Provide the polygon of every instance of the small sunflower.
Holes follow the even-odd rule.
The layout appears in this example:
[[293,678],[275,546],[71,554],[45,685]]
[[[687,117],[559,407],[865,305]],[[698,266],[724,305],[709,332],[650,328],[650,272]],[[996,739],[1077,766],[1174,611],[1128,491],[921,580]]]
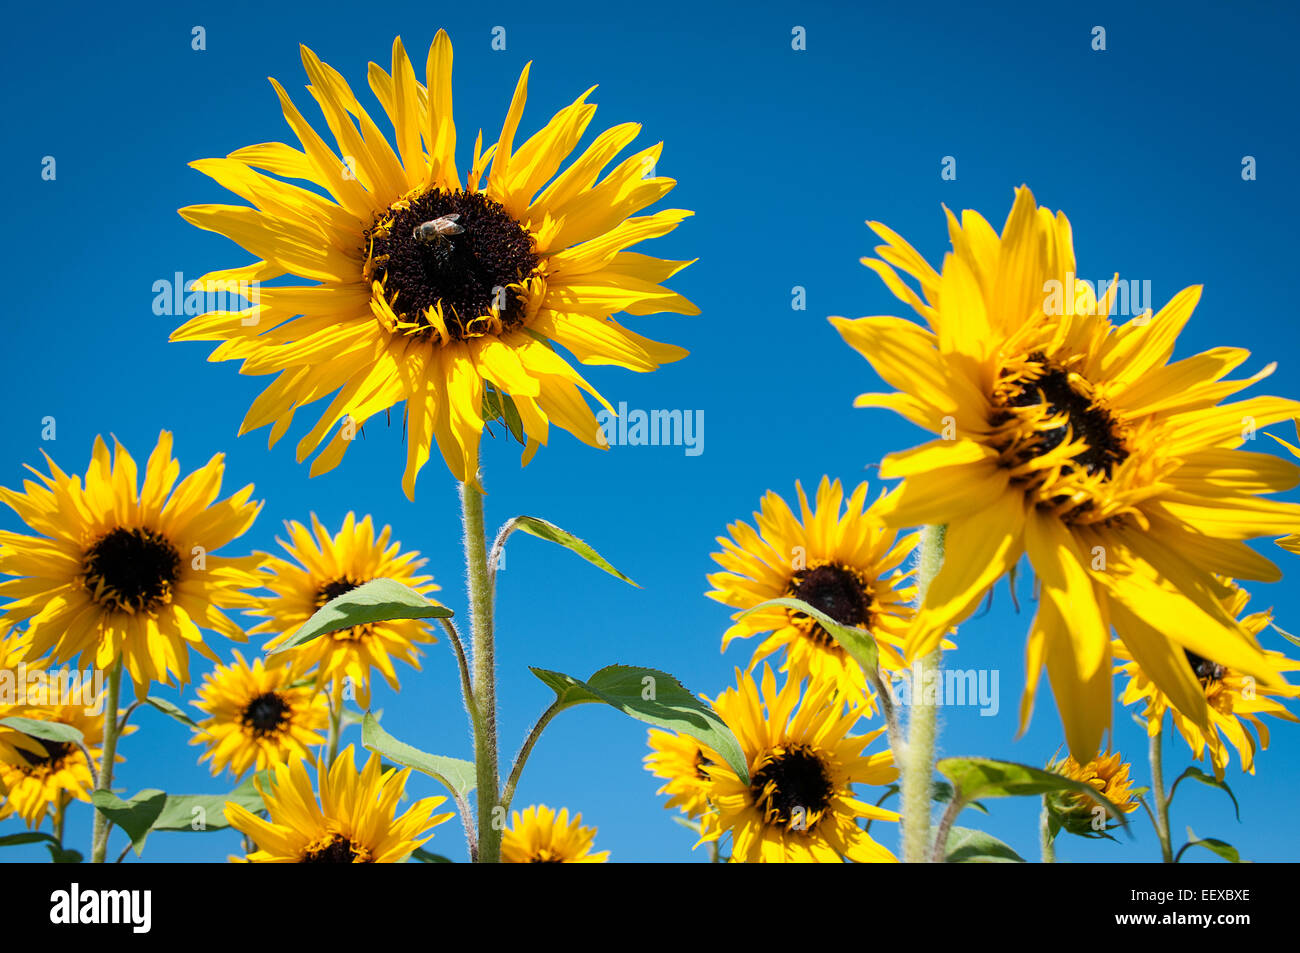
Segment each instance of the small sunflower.
[[211,360],[239,359],[242,374],[279,375],[252,405],[240,433],[272,423],[271,444],[282,438],[298,408],[333,393],[329,408],[296,448],[301,462],[338,429],[312,464],[312,476],[337,466],[360,425],[404,400],[408,448],[403,487],[408,497],[434,443],[457,480],[477,483],[479,439],[498,393],[512,397],[527,436],[526,463],[554,424],[591,446],[602,446],[600,428],[581,391],[606,402],[549,344],[564,346],[582,364],[614,364],[643,373],[686,356],[681,348],[649,340],[617,323],[612,314],[699,313],[693,304],[659,284],[690,263],[662,260],[626,250],[639,242],[667,234],[691,212],[673,209],[635,215],[667,194],[676,182],[653,172],[662,144],[633,153],[601,178],[601,173],[641,129],[632,122],[605,131],[563,172],[560,166],[580,141],[596,110],[585,93],[519,146],[515,145],[526,97],[529,65],[522,72],[497,142],[484,151],[480,131],[466,179],[458,171],[451,88],[452,46],[441,30],[430,48],[422,85],[399,38],[393,44],[391,73],[371,62],[369,84],[395,130],[395,150],[340,74],[303,46],[303,63],[337,151],[309,125],[277,82],[271,81],[300,147],[278,143],[256,145],[192,165],[252,205],[197,205],[180,210],[187,222],[230,238],[259,259],[253,265],[210,273],[198,283],[210,290],[289,275],[296,283],[253,290],[248,309],[205,313],[176,330],[171,339],[221,341]]
[[591,850],[597,830],[593,827],[582,827],[582,814],[575,814],[571,820],[567,808],[556,811],[542,804],[512,813],[512,825],[504,831],[501,848],[501,863],[605,863],[608,859],[610,851],[594,853]]
[[[815,507],[810,507],[801,484],[795,483],[801,512],[797,517],[782,498],[770,490],[754,515],[757,530],[740,521],[728,526],[732,538],[717,537],[724,551],[712,557],[725,571],[708,576],[711,598],[742,611],[774,598],[793,597],[816,607],[838,622],[871,631],[878,641],[882,668],[895,669],[904,664],[899,650],[913,613],[908,605],[915,588],[904,584],[912,571],[899,568],[916,545],[916,533],[897,541],[879,518],[880,501],[867,505],[868,485],[860,484],[846,502],[840,482],[823,477],[817,490]],[[749,669],[784,647],[783,669],[793,677],[831,683],[848,702],[871,701],[865,676],[858,664],[809,615],[774,607],[737,620],[723,635],[723,651],[732,640],[770,633],[755,649]]]
[[222,453],[177,484],[181,466],[171,457],[172,435],[164,430],[148,461],[142,489],[137,488],[137,464],[117,442],[112,457],[102,438],[95,439],[91,463],[84,479],[64,473],[46,456],[51,475],[36,474],[44,485],[26,481],[23,493],[0,487],[0,500],[12,508],[35,535],[0,531],[0,572],[17,577],[0,583],[0,596],[12,599],[4,608],[6,620],[27,623],[32,657],[51,653],[53,663],[85,658],[105,672],[120,658],[140,698],[152,682],[187,682],[190,648],[215,661],[218,657],[204,644],[200,626],[241,641],[245,633],[220,611],[239,602],[239,590],[256,584],[255,559],[218,557],[213,553],[247,531],[262,506],[250,500],[252,484],[217,502],[224,469]]
[[[1067,778],[1092,785],[1123,814],[1133,813],[1139,807],[1138,795],[1130,778],[1131,765],[1123,760],[1119,752],[1102,752],[1082,765],[1071,756],[1050,762],[1046,769]],[[1047,796],[1049,811],[1064,830],[1082,836],[1098,836],[1119,823],[1111,819],[1107,811],[1098,812],[1098,803],[1082,793],[1071,792],[1057,792]]]
[[[1119,326],[1109,321],[1119,293],[1117,281],[1098,299],[1086,282],[1077,281],[1071,229],[1065,215],[1038,208],[1028,188],[1020,188],[1001,236],[974,211],[948,217],[953,249],[937,272],[904,240],[877,222],[880,260],[863,259],[930,327],[897,317],[831,318],[842,335],[898,393],[861,395],[856,405],[891,408],[941,439],[884,459],[881,476],[904,479],[880,512],[889,526],[947,525],[945,558],[908,637],[908,656],[924,655],[972,612],[989,588],[1027,554],[1044,593],[1029,636],[1022,724],[1028,721],[1041,669],[1046,665],[1072,754],[1084,760],[1098,751],[1112,712],[1111,625],[1145,671],[1195,724],[1209,726],[1206,701],[1178,671],[1182,650],[1214,658],[1272,685],[1284,683],[1267,658],[1222,607],[1216,573],[1275,582],[1279,569],[1246,545],[1247,538],[1300,532],[1300,505],[1264,498],[1300,482],[1300,468],[1275,456],[1237,450],[1259,428],[1297,414],[1300,402],[1264,396],[1220,406],[1219,402],[1261,379],[1272,367],[1247,380],[1222,380],[1250,356],[1246,350],[1220,347],[1170,364],[1176,340],[1200,298],[1200,287],[1183,289],[1156,314],[1144,313]],[[917,279],[921,294],[902,281],[895,267]]]
[[[377,538],[369,515],[358,522],[350,511],[338,533],[332,536],[313,514],[313,533],[297,522],[285,523],[291,542],[277,539],[293,561],[266,555],[261,570],[261,584],[274,594],[267,597],[250,597],[249,614],[268,617],[248,632],[252,634],[271,632],[280,633],[266,644],[269,650],[282,643],[328,601],[376,578],[391,578],[423,594],[438,590],[431,576],[415,574],[426,562],[413,551],[403,553],[399,542],[390,541],[391,528],[385,525]],[[315,668],[317,685],[329,689],[338,701],[346,684],[351,684],[362,707],[370,707],[370,671],[376,667],[394,690],[399,688],[393,658],[420,669],[418,644],[438,641],[422,620],[395,620],[357,626],[321,637],[286,652],[296,675]]]
[[[29,659],[30,636],[0,619],[0,718],[12,716],[24,716],[27,706],[27,675],[33,671],[44,671],[48,662],[44,659]],[[39,741],[13,729],[0,728],[0,761],[13,761],[23,750],[42,758],[46,753]],[[0,820],[8,814],[7,806],[0,806]],[[0,795],[4,792],[3,780],[0,776]]]
[[[1229,743],[1238,750],[1244,772],[1254,773],[1255,751],[1267,749],[1270,735],[1266,724],[1258,717],[1265,714],[1292,722],[1299,720],[1277,699],[1300,696],[1300,687],[1275,688],[1260,683],[1253,677],[1185,649],[1179,663],[1181,677],[1194,685],[1210,711],[1208,728],[1200,725],[1177,707],[1156,685],[1122,645],[1114,645],[1115,655],[1122,663],[1115,672],[1129,676],[1120,700],[1126,705],[1145,701],[1143,716],[1152,737],[1163,729],[1165,712],[1170,711],[1173,723],[1199,761],[1208,751],[1216,778],[1222,781],[1229,758]],[[1222,580],[1232,589],[1225,599],[1225,608],[1235,619],[1243,613],[1251,595],[1230,580]],[[1240,618],[1241,628],[1255,637],[1272,621],[1270,612],[1257,612]],[[1300,670],[1300,664],[1273,650],[1262,650],[1272,667],[1279,672]]]
[[265,820],[233,802],[227,802],[224,813],[230,825],[253,840],[259,849],[243,859],[254,863],[400,863],[433,836],[433,828],[454,816],[450,813],[434,814],[446,798],[434,797],[416,801],[401,815],[396,814],[411,769],[384,773],[380,756],[373,753],[359,774],[355,766],[353,746],[346,747],[327,771],[322,760],[315,762],[321,789],[318,802],[303,760],[277,765],[268,790],[260,789],[270,820]]
[[201,730],[189,742],[208,746],[200,761],[210,760],[213,776],[228,766],[236,780],[252,768],[260,771],[278,764],[307,757],[307,748],[324,743],[325,739],[319,732],[328,725],[328,705],[312,685],[295,685],[292,669],[286,664],[266,663],[256,658],[251,667],[236,650],[232,665],[218,665],[197,691],[201,699],[193,704],[209,716],[198,724]]
[[764,664],[760,690],[749,675],[737,670],[738,688],[726,690],[712,705],[739,740],[747,759],[750,781],[747,785],[723,761],[704,768],[710,779],[708,798],[711,810],[704,814],[701,843],[732,833],[732,862],[769,863],[798,862],[893,862],[897,859],[858,825],[861,819],[898,821],[897,813],[857,800],[852,785],[887,785],[899,777],[889,750],[866,756],[865,750],[885,729],[858,736],[848,732],[863,712],[856,706],[847,709],[833,703],[833,684],[812,684],[801,698],[802,681],[789,676],[778,693],[771,666]]
[[717,755],[690,736],[653,728],[648,730],[648,743],[653,752],[643,758],[646,769],[666,782],[656,793],[670,795],[664,806],[669,809],[679,809],[692,818],[698,817],[708,809],[707,797],[709,777],[705,769],[719,760]]
[[[7,790],[0,816],[11,811],[23,819],[30,828],[39,828],[45,817],[74,800],[89,802],[94,785],[92,774],[81,748],[71,742],[59,742],[22,735],[23,747],[8,754],[0,753],[0,789]],[[87,705],[26,707],[13,713],[25,718],[69,725],[81,731],[87,749],[98,764],[102,757],[101,745],[104,722],[103,706],[98,704],[98,715],[89,714]],[[135,726],[128,725],[123,734],[133,733]],[[115,763],[125,760],[121,755],[116,755]]]

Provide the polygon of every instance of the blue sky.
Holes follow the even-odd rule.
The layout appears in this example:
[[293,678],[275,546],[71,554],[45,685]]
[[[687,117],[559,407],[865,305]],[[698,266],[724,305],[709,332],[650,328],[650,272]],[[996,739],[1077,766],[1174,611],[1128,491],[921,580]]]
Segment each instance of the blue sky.
[[[1021,2],[992,13],[955,3],[862,8],[813,3],[435,6],[397,1],[386,4],[137,4],[130,16],[98,6],[30,4],[12,12],[2,43],[7,146],[0,154],[10,211],[0,246],[11,272],[4,366],[8,439],[0,447],[0,485],[16,486],[44,448],[64,469],[84,471],[95,434],[115,434],[141,459],[166,427],[186,471],[225,451],[228,492],[252,481],[266,509],[231,552],[271,548],[284,520],[368,513],[425,556],[451,607],[464,610],[455,483],[435,460],[422,474],[413,504],[401,495],[402,433],[375,420],[338,470],[313,480],[292,457],[303,423],[268,453],[265,430],[236,439],[239,420],[266,381],[237,376],[234,364],[206,364],[207,346],[166,343],[176,319],[153,314],[153,282],[247,261],[232,243],[184,224],[177,207],[232,199],[186,163],[290,136],[266,77],[275,75],[306,110],[300,41],[362,89],[368,61],[386,62],[396,33],[419,62],[438,27],[448,29],[456,49],[455,102],[464,147],[479,127],[494,138],[522,64],[533,59],[526,132],[596,82],[594,131],[630,119],[644,124],[642,143],[666,142],[658,171],[680,181],[663,206],[694,209],[696,216],[645,252],[700,260],[672,282],[703,313],[631,320],[636,331],[690,348],[691,357],[650,376],[594,367],[588,377],[617,406],[704,411],[704,453],[688,457],[681,447],[617,447],[603,454],[562,435],[521,471],[517,446],[486,439],[483,457],[491,527],[520,512],[544,517],[585,538],[644,588],[633,589],[535,538],[512,540],[497,604],[502,746],[508,757],[550,695],[528,664],[584,676],[613,661],[665,668],[705,695],[720,691],[749,657],[744,643],[718,653],[729,610],[703,597],[714,538],[772,488],[788,496],[826,474],[856,484],[883,455],[923,441],[919,430],[884,411],[852,409],[854,395],[881,387],[867,363],[840,341],[825,316],[899,313],[902,307],[858,260],[876,244],[864,220],[884,220],[936,264],[948,244],[941,206],[978,209],[999,227],[1021,182],[1072,219],[1081,276],[1149,279],[1157,306],[1191,283],[1206,289],[1176,357],[1227,344],[1251,349],[1250,371],[1276,359],[1279,370],[1257,393],[1300,394],[1293,310],[1277,291],[1292,272],[1297,189],[1293,12],[1251,3],[1227,11],[1193,3],[1075,5],[1066,12]],[[536,748],[516,800],[579,810],[616,861],[705,860],[653,793],[659,784],[643,768],[645,727],[605,707],[585,706],[559,717]],[[1041,763],[1061,744],[1060,720],[1044,694],[1029,733],[1013,741],[1030,608],[1016,614],[1001,588],[989,613],[963,629],[952,665],[1000,671],[1001,713],[983,719],[973,707],[944,712],[941,751]],[[1252,779],[1229,767],[1244,823],[1218,791],[1180,789],[1173,825],[1233,841],[1250,860],[1295,860],[1300,820],[1292,810],[1300,732],[1279,723]],[[471,750],[449,650],[437,644],[421,672],[401,671],[403,693],[375,692],[387,730],[422,749],[468,758]],[[234,785],[198,767],[181,725],[146,711],[117,778],[127,792],[217,793]],[[964,819],[1036,857],[1036,801],[1006,801]],[[231,833],[154,835],[146,856],[153,860],[220,859],[237,846]],[[1106,861],[1158,859],[1158,847],[1139,814],[1133,843],[1060,842],[1062,860]],[[1287,583],[1256,587],[1255,607],[1273,606],[1283,627],[1300,625],[1300,600]],[[1117,707],[1116,740],[1145,780],[1143,735]],[[463,858],[459,825],[446,824],[429,847]],[[1189,759],[1180,741],[1169,745],[1166,773],[1175,776]],[[88,841],[88,807],[69,823],[69,842]],[[57,440],[41,442],[43,417],[57,418]],[[791,50],[792,27],[806,27],[807,50]],[[506,27],[506,51],[490,48],[493,26]],[[1258,179],[1242,180],[1242,157],[1255,156]],[[942,157],[956,158],[956,180],[940,179]],[[806,288],[807,310],[791,310],[793,287]],[[1106,51],[1090,48],[1095,25],[1106,27]],[[206,50],[190,49],[193,26],[205,27]],[[56,180],[41,180],[42,157],[56,159]],[[41,859],[41,849],[19,848],[3,857]],[[1286,573],[1300,571],[1295,558],[1274,550]],[[437,793],[422,777],[411,791]]]

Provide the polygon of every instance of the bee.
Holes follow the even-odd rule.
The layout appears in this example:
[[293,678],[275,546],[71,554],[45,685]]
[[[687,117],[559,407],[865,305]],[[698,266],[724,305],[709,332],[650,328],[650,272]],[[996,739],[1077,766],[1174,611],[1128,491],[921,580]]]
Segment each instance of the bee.
[[449,240],[449,236],[460,234],[464,232],[465,228],[456,223],[460,216],[458,213],[451,213],[421,224],[414,228],[413,235],[417,241],[434,242],[441,243]]

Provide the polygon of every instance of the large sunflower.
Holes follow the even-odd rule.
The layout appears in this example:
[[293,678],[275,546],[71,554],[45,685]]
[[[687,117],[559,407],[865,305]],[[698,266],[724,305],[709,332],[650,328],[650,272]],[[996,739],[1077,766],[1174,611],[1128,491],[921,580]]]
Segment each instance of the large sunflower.
[[[94,785],[92,774],[84,753],[77,744],[23,736],[23,748],[8,753],[0,752],[0,790],[6,791],[0,817],[11,811],[23,819],[30,828],[38,828],[46,817],[74,800],[89,802]],[[85,704],[25,708],[15,713],[30,719],[55,722],[75,727],[82,733],[86,748],[98,766],[102,756],[101,744],[105,712],[101,703],[98,715],[89,714]],[[125,735],[133,732],[136,726],[126,726]],[[124,761],[122,755],[116,755],[115,762]]]
[[[299,522],[285,523],[291,542],[276,539],[293,560],[265,555],[259,584],[272,591],[272,596],[251,597],[249,612],[267,618],[248,633],[279,632],[266,646],[274,650],[329,600],[376,578],[391,578],[423,594],[440,589],[428,575],[416,575],[425,562],[415,551],[402,552],[400,542],[390,542],[391,528],[385,525],[377,538],[369,515],[358,522],[349,511],[339,532],[332,537],[313,513],[311,518],[315,536]],[[393,658],[420,669],[418,643],[437,642],[426,622],[419,620],[394,620],[357,626],[320,637],[286,652],[296,675],[314,668],[317,684],[341,699],[345,681],[351,684],[362,707],[370,705],[370,673],[376,667],[393,689],[399,688]]]
[[34,471],[42,482],[26,481],[23,492],[0,488],[0,500],[11,506],[34,535],[0,531],[0,572],[19,577],[0,583],[0,596],[12,599],[3,609],[11,623],[27,620],[32,658],[51,653],[54,663],[84,658],[103,671],[121,659],[140,697],[152,682],[187,681],[190,648],[215,661],[218,657],[204,644],[200,626],[236,640],[246,638],[240,628],[220,611],[239,602],[239,590],[256,584],[252,558],[222,558],[213,553],[249,529],[262,505],[251,501],[252,484],[217,502],[224,469],[222,453],[177,484],[181,466],[171,457],[172,435],[164,430],[148,461],[142,489],[137,488],[137,464],[119,443],[112,456],[102,438],[95,439],[92,460],[84,479],[62,472],[47,455],[51,476]]
[[515,145],[526,96],[529,67],[524,67],[497,143],[484,151],[480,131],[466,178],[458,170],[451,84],[452,46],[440,30],[429,52],[422,86],[399,39],[393,45],[391,74],[370,63],[369,84],[395,129],[395,151],[341,76],[304,47],[302,60],[337,152],[312,128],[273,79],[284,115],[302,147],[270,142],[192,164],[253,206],[200,205],[180,211],[189,223],[228,236],[260,260],[251,265],[212,273],[200,280],[205,288],[290,276],[296,283],[257,290],[248,309],[199,315],[174,333],[172,339],[221,341],[211,360],[242,359],[241,373],[279,376],[252,405],[240,432],[272,424],[271,444],[285,433],[297,409],[333,393],[331,404],[296,449],[301,462],[337,430],[311,466],[313,476],[336,466],[362,423],[404,400],[409,449],[402,487],[409,498],[434,441],[457,480],[475,482],[487,390],[512,397],[528,442],[525,461],[547,440],[550,422],[597,447],[599,427],[580,390],[604,400],[547,342],[559,343],[583,364],[612,364],[647,372],[686,355],[685,350],[646,339],[613,321],[612,314],[699,313],[692,303],[658,284],[688,264],[625,251],[641,241],[666,234],[691,212],[672,209],[634,216],[669,192],[675,181],[653,174],[661,144],[639,151],[596,180],[641,128],[630,122],[605,131],[562,173],[559,167],[581,139],[596,110],[584,93],[520,146]]
[[233,802],[227,802],[224,813],[230,825],[252,839],[259,849],[243,859],[256,863],[400,863],[433,836],[433,828],[455,815],[434,813],[445,797],[431,797],[414,802],[400,815],[396,814],[411,769],[384,772],[380,755],[372,754],[360,774],[356,770],[352,745],[342,751],[328,770],[320,759],[315,764],[320,783],[319,802],[303,761],[277,765],[268,790],[260,789],[270,819],[264,819]]
[[[757,530],[740,521],[728,526],[732,538],[717,537],[724,551],[712,556],[726,571],[709,575],[710,598],[744,611],[774,598],[793,597],[808,603],[840,623],[872,631],[881,649],[881,665],[890,670],[902,665],[901,647],[912,615],[913,586],[904,584],[912,572],[899,568],[916,544],[915,533],[897,542],[878,517],[881,501],[867,505],[868,486],[861,483],[845,502],[840,482],[823,477],[817,490],[815,507],[810,507],[801,485],[796,482],[799,516],[774,492],[769,491],[754,514]],[[755,649],[749,669],[784,647],[784,667],[796,680],[807,676],[815,682],[829,682],[847,701],[871,704],[865,676],[860,667],[814,619],[793,610],[770,608],[739,619],[723,634],[722,650],[734,639],[770,633]]]
[[575,814],[571,820],[567,808],[556,811],[543,805],[529,806],[522,813],[513,811],[512,824],[502,834],[501,863],[607,863],[609,851],[593,853],[591,849],[597,829],[581,826],[582,814]]
[[[1152,736],[1163,730],[1165,711],[1171,712],[1172,722],[1199,761],[1208,752],[1216,777],[1222,781],[1229,758],[1229,743],[1238,750],[1244,772],[1254,773],[1255,752],[1268,748],[1269,730],[1259,716],[1265,714],[1295,723],[1298,719],[1277,699],[1298,697],[1300,688],[1288,686],[1277,688],[1259,684],[1255,678],[1190,651],[1183,652],[1182,666],[1199,687],[1209,711],[1209,727],[1199,725],[1178,708],[1146,674],[1121,643],[1114,644],[1115,657],[1123,663],[1115,671],[1129,678],[1120,699],[1124,705],[1145,702],[1143,717]],[[1231,592],[1225,600],[1225,607],[1235,619],[1244,612],[1251,595],[1227,579]],[[1271,613],[1263,610],[1240,618],[1243,630],[1255,637],[1271,623]],[[1300,664],[1275,651],[1264,649],[1263,653],[1276,671],[1300,671]]]
[[732,835],[732,862],[840,862],[844,857],[857,862],[894,862],[894,856],[858,825],[861,819],[898,821],[897,813],[857,800],[853,784],[887,785],[898,777],[890,750],[866,755],[864,751],[885,729],[862,735],[848,734],[863,709],[834,704],[832,683],[811,684],[801,699],[802,680],[789,675],[778,693],[772,668],[764,664],[760,690],[749,675],[737,671],[738,689],[727,689],[712,705],[736,736],[746,756],[751,781],[746,785],[724,761],[702,768],[710,779],[707,795],[711,809],[703,815],[703,841],[718,840],[728,831]]
[[259,771],[281,763],[308,757],[308,747],[325,743],[319,731],[327,726],[329,715],[326,700],[311,684],[295,684],[292,668],[284,662],[267,664],[256,658],[251,667],[236,650],[232,665],[218,665],[205,679],[198,691],[200,698],[193,704],[207,715],[189,743],[208,746],[200,761],[210,760],[213,776],[227,766],[237,779],[253,767]]
[[[1072,754],[1084,760],[1096,753],[1112,716],[1110,625],[1148,674],[1199,727],[1209,725],[1204,695],[1182,659],[1186,649],[1276,685],[1283,681],[1277,670],[1220,603],[1225,591],[1215,572],[1262,580],[1280,579],[1278,567],[1249,548],[1242,540],[1300,530],[1300,506],[1263,499],[1260,494],[1289,489],[1300,480],[1300,468],[1272,456],[1236,450],[1255,430],[1298,412],[1295,401],[1263,396],[1219,407],[1219,401],[1258,380],[1221,380],[1248,357],[1248,351],[1222,347],[1169,364],[1176,338],[1201,295],[1197,286],[1180,292],[1161,310],[1116,326],[1109,321],[1115,286],[1098,302],[1086,284],[1077,282],[1070,226],[1064,215],[1037,208],[1029,190],[1021,187],[1001,237],[976,212],[948,218],[953,248],[938,273],[908,244],[883,225],[871,225],[887,242],[867,264],[929,323],[929,329],[899,317],[831,318],[841,333],[899,393],[861,395],[856,405],[890,407],[942,439],[885,458],[881,476],[905,478],[881,512],[889,525],[947,524],[946,557],[909,638],[909,655],[923,654],[938,644],[945,630],[967,617],[990,586],[1027,553],[1044,593],[1028,642],[1028,680],[1021,718],[1027,721],[1041,668],[1046,664]],[[920,282],[920,296],[899,278],[895,266]]]

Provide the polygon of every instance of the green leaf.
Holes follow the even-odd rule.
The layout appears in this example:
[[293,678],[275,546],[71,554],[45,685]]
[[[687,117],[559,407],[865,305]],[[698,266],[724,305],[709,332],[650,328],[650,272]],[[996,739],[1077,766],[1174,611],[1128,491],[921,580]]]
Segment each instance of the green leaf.
[[1240,822],[1240,811],[1239,804],[1233,792],[1226,782],[1219,780],[1212,775],[1208,775],[1195,766],[1189,766],[1174,783],[1173,787],[1175,790],[1179,782],[1184,778],[1189,778],[1208,786],[1222,790],[1229,796],[1233,803],[1237,821]]
[[29,736],[44,740],[73,744],[83,743],[83,733],[73,726],[58,722],[14,716],[0,718],[0,726],[11,728]]
[[[936,780],[933,782],[932,795],[932,800],[939,803],[947,803],[951,801],[954,794],[953,786],[947,782]],[[972,801],[966,805],[979,811],[987,815],[989,810],[981,803]]]
[[517,529],[534,536],[563,546],[604,571],[637,588],[642,588],[630,578],[619,571],[609,563],[587,543],[557,526],[539,518],[527,516],[518,516],[509,521],[503,529],[503,533]]
[[1300,638],[1281,628],[1274,623],[1270,623],[1270,627],[1272,628],[1286,639],[1296,646],[1300,646]]
[[48,833],[32,832],[21,832],[0,837],[0,847],[19,846],[34,843],[49,843],[57,845],[59,841]]
[[452,611],[431,601],[412,589],[392,579],[381,578],[369,581],[329,601],[287,640],[274,649],[264,646],[268,657],[293,648],[326,634],[369,623],[402,619],[425,619],[448,618],[453,615]]
[[367,714],[362,723],[362,744],[368,750],[377,753],[402,766],[412,768],[436,779],[461,801],[467,801],[469,794],[476,788],[476,766],[470,761],[426,753],[394,738],[384,730],[373,715]]
[[946,861],[950,863],[1021,863],[1026,862],[1011,847],[993,836],[981,831],[954,826],[950,831],[946,847]]
[[1236,848],[1224,841],[1214,838],[1198,838],[1190,826],[1186,828],[1189,841],[1178,852],[1174,862],[1179,862],[1184,852],[1189,848],[1198,846],[1209,850],[1220,857],[1231,863],[1243,863]]
[[1024,765],[981,758],[945,758],[936,763],[938,770],[952,781],[958,793],[966,801],[982,798],[1040,795],[1058,791],[1068,791],[1084,795],[1101,805],[1118,821],[1123,822],[1124,818],[1120,811],[1091,784],[1072,780],[1051,772]]
[[274,772],[268,769],[251,776],[228,794],[214,795],[168,795],[163,808],[153,825],[153,830],[180,832],[200,832],[225,829],[230,826],[225,817],[225,806],[227,802],[233,802],[255,813],[265,809],[264,801],[255,784],[260,780],[265,789]]
[[145,698],[145,702],[161,712],[197,731],[202,731],[196,722],[191,719],[180,707],[168,700],[153,696]]
[[[344,706],[340,716],[340,727],[345,728],[355,724],[362,724],[367,713],[362,711]],[[383,713],[383,709],[379,709],[374,712],[374,717],[378,719],[382,718]]]
[[146,788],[129,800],[125,801],[109,791],[99,790],[92,792],[91,798],[96,809],[110,821],[127,833],[137,856],[141,855],[148,835],[163,809],[168,797],[164,791]]
[[878,650],[873,636],[865,630],[841,624],[811,605],[798,599],[784,597],[766,601],[747,610],[739,615],[738,619],[767,608],[780,607],[797,611],[813,618],[848,653],[869,676],[874,676],[878,669]]
[[499,421],[504,424],[514,439],[521,444],[526,444],[526,437],[517,407],[511,396],[500,391],[488,384],[483,392],[482,417],[489,422]]
[[63,848],[55,844],[47,843],[46,846],[51,856],[52,863],[81,863],[84,859],[82,853],[76,850]]
[[423,863],[454,863],[449,858],[418,848],[411,854],[410,859],[416,861]]
[[689,691],[674,676],[656,669],[618,665],[612,665],[601,669],[585,682],[562,673],[536,668],[530,670],[556,692],[558,705],[561,710],[575,705],[600,702],[611,706],[643,722],[691,736],[717,753],[737,774],[743,783],[749,784],[747,761],[737,739],[717,714]]

